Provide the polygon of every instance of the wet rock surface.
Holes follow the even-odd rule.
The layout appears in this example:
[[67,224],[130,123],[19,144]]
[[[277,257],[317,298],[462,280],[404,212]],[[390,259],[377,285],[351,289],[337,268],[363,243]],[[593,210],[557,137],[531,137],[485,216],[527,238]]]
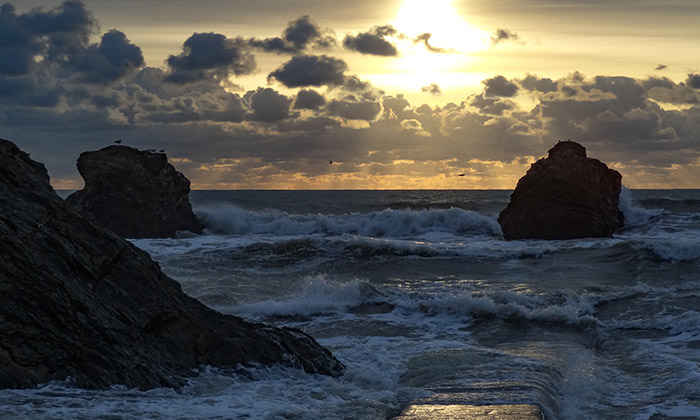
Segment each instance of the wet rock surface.
[[85,182],[85,188],[72,194],[65,200],[72,205],[89,213],[99,225],[108,228],[122,237],[133,238],[154,238],[175,236],[177,231],[189,231],[201,234],[202,226],[193,213],[189,200],[190,184],[189,180],[169,163],[165,153],[139,150],[128,146],[114,145],[95,151],[83,152],[77,162],[78,169]]
[[617,228],[623,225],[623,216],[618,208],[622,175],[598,160],[587,157],[585,147],[572,141],[561,141],[549,150],[548,157],[535,162],[523,177],[519,180],[508,205],[500,214],[498,219],[506,240],[523,239],[569,239],[591,237],[610,237]]
[[222,367],[257,364],[281,364],[301,368],[308,372],[339,376],[345,368],[332,354],[303,332],[247,322],[237,317],[224,315],[210,309],[182,292],[179,283],[167,277],[147,254],[113,233],[96,225],[57,196],[49,184],[49,178],[43,165],[33,161],[10,141],[0,140],[0,388],[32,387],[44,382],[71,377],[76,385],[89,388],[101,388],[116,384],[145,389],[164,386],[178,387],[202,365]]

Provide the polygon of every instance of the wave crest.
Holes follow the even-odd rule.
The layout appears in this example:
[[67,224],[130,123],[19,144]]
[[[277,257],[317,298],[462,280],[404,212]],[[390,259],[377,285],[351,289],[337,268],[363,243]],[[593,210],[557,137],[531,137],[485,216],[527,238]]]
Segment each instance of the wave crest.
[[322,234],[327,235],[342,235],[346,234],[376,237],[410,237],[435,233],[442,233],[462,235],[481,235],[498,236],[502,234],[499,223],[494,219],[472,211],[455,208],[446,209],[398,210],[388,209],[369,213],[323,214],[291,214],[275,210],[257,211],[250,211],[233,206],[196,207],[195,212],[210,233],[236,235],[251,234],[298,235]]

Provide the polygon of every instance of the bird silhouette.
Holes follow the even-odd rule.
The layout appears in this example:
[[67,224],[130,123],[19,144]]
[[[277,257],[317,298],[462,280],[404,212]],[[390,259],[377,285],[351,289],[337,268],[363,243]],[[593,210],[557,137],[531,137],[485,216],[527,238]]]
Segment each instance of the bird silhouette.
[[461,173],[456,176],[462,177],[466,175],[465,173]]
[[114,143],[119,144],[123,143],[122,142],[122,139],[117,139],[119,140],[114,141]]
[[331,160],[330,159],[329,164],[333,164],[333,161]]

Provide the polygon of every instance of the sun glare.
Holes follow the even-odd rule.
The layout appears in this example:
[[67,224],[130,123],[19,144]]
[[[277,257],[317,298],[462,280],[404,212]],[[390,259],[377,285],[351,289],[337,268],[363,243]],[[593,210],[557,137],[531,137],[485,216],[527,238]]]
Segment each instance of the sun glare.
[[413,40],[426,33],[431,35],[428,41],[431,46],[438,49],[451,50],[458,52],[465,53],[480,51],[487,47],[488,34],[480,30],[464,20],[457,12],[453,6],[451,0],[434,0],[427,2],[423,0],[404,0],[396,19],[393,23],[396,28]]
[[[433,0],[429,2],[422,0],[405,0],[399,10],[396,18],[392,23],[403,36],[398,42],[401,58],[394,62],[394,71],[403,75],[403,79],[410,79],[409,75],[414,74],[415,85],[424,84],[428,78],[447,73],[465,73],[474,59],[470,54],[488,48],[488,33],[479,29],[467,22],[457,13],[450,0]],[[433,79],[434,82],[441,82]]]

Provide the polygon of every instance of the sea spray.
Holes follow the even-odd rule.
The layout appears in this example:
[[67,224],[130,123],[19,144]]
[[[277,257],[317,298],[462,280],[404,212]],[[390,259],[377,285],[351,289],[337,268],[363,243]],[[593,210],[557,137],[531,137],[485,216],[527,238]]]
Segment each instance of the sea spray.
[[387,209],[380,211],[365,213],[323,214],[300,214],[288,213],[276,210],[252,211],[228,205],[200,206],[194,209],[199,218],[204,221],[208,231],[212,234],[226,234],[233,235],[256,234],[298,235],[325,234],[329,235],[356,234],[375,237],[406,237],[441,232],[465,235],[488,235],[495,236],[501,234],[500,227],[495,219],[472,211],[455,208],[445,209],[399,210]]
[[622,186],[619,198],[619,203],[618,207],[623,214],[624,218],[624,226],[628,227],[631,226],[638,226],[646,224],[653,218],[661,214],[664,210],[643,208],[635,205],[632,198],[632,194],[628,187]]

